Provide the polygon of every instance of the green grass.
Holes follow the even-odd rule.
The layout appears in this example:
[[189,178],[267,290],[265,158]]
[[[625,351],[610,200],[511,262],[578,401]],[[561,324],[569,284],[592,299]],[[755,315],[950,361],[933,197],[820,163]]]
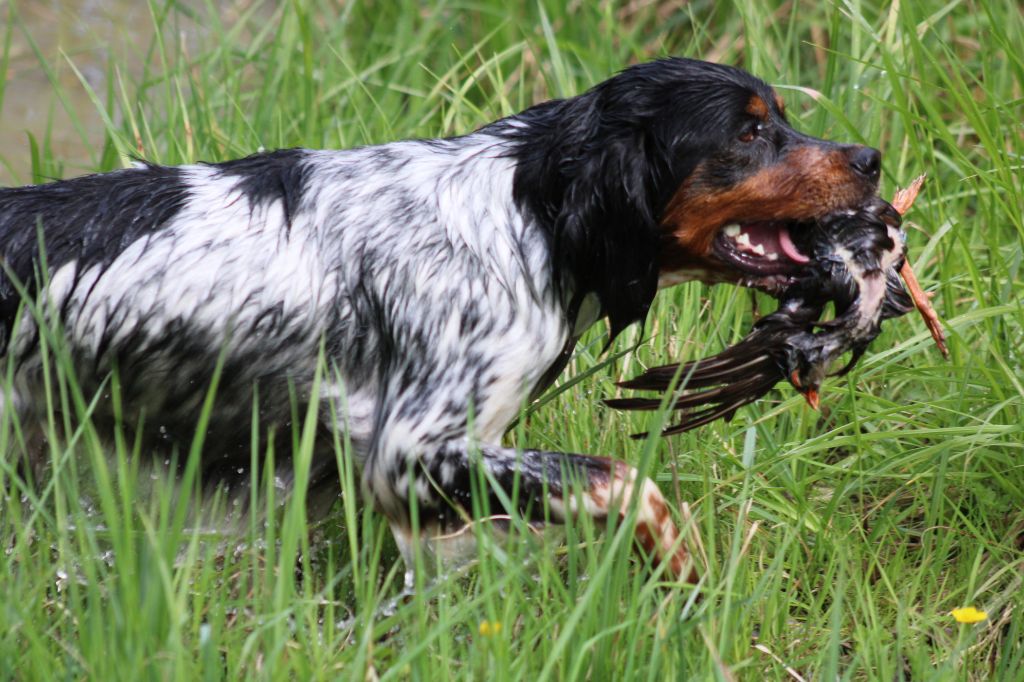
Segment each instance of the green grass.
[[[604,534],[584,523],[569,527],[566,545],[524,536],[486,550],[471,569],[403,592],[403,569],[385,523],[359,505],[343,442],[337,448],[346,483],[335,515],[311,526],[294,498],[282,505],[267,486],[256,501],[268,518],[229,532],[188,515],[190,489],[141,473],[132,442],[105,453],[90,425],[64,428],[63,414],[88,412],[90,401],[59,359],[49,367],[62,389],[51,396],[51,473],[34,487],[25,486],[11,467],[21,433],[6,414],[0,423],[0,596],[0,677],[23,679],[306,679],[796,679],[1019,679],[1024,665],[1024,425],[1024,246],[1024,23],[1017,0],[870,2],[605,3],[383,2],[294,1],[278,5],[242,5],[229,22],[203,3],[152,3],[153,41],[126,33],[99,91],[88,91],[107,122],[104,138],[88,140],[89,168],[70,168],[50,150],[52,127],[34,131],[31,168],[10,168],[23,181],[119,167],[136,155],[162,163],[218,160],[286,146],[335,147],[459,133],[545,98],[574,94],[630,63],[670,53],[743,64],[781,89],[796,126],[812,134],[873,144],[885,151],[883,195],[923,171],[931,176],[910,217],[911,256],[950,331],[952,358],[941,360],[916,317],[891,321],[855,373],[826,385],[819,415],[786,388],[724,422],[670,440],[631,441],[650,418],[609,412],[598,400],[615,394],[614,380],[650,364],[707,354],[746,334],[753,306],[770,311],[772,303],[737,289],[686,285],[660,295],[637,351],[607,365],[595,332],[561,380],[588,374],[532,413],[508,440],[515,444],[615,455],[646,466],[678,510],[689,503],[703,578],[698,590],[673,584],[633,554],[625,528]],[[0,113],[12,45],[30,45],[15,4],[0,4]],[[46,60],[58,110],[89,81],[65,84],[75,61]],[[948,611],[968,604],[988,610],[986,623],[958,626]],[[308,456],[309,423],[296,430],[301,462]],[[611,348],[617,354],[639,340],[634,331]],[[502,624],[499,633],[480,634],[483,621]],[[201,39],[179,41],[182,28]]]

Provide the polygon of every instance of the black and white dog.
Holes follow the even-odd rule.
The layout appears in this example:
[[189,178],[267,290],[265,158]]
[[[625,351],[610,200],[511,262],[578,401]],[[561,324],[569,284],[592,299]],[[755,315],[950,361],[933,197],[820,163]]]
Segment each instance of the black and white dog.
[[[14,380],[2,403],[28,425],[44,419],[45,405],[38,319],[18,312],[28,295],[59,325],[82,389],[95,392],[113,371],[119,377],[124,413],[120,421],[153,452],[190,441],[211,378],[223,351],[223,369],[202,457],[205,480],[229,479],[249,464],[254,391],[262,429],[290,424],[296,399],[301,414],[322,354],[329,365],[322,402],[323,454],[314,457],[314,484],[337,479],[331,431],[339,428],[352,443],[365,495],[389,520],[402,547],[409,547],[411,491],[425,533],[447,532],[464,524],[479,466],[515,501],[507,510],[492,490],[488,508],[556,522],[578,513],[603,519],[637,500],[637,540],[676,576],[689,577],[692,568],[659,489],[622,462],[603,457],[503,447],[502,435],[527,400],[554,381],[583,330],[605,316],[613,334],[644,318],[659,287],[695,279],[778,290],[807,261],[789,236],[796,223],[861,203],[876,191],[881,156],[868,147],[839,145],[799,134],[787,124],[781,100],[765,83],[736,68],[683,59],[665,59],[632,67],[577,97],[543,103],[457,138],[405,141],[341,151],[284,150],[222,163],[172,167],[148,165],[42,185],[0,190],[0,336]],[[100,429],[115,428],[113,409],[101,401],[93,420]],[[570,495],[570,480],[580,484],[585,495]]]

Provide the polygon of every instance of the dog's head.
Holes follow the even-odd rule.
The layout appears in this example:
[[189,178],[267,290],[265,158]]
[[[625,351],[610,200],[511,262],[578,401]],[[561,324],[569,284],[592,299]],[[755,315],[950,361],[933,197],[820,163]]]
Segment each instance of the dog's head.
[[788,124],[782,99],[766,84],[742,71],[717,65],[673,60],[659,65],[667,77],[679,79],[680,87],[673,88],[669,108],[690,114],[677,117],[660,139],[675,164],[667,197],[659,213],[661,244],[658,260],[662,281],[691,275],[706,281],[736,281],[773,290],[807,261],[792,239],[802,224],[863,203],[877,192],[881,157],[879,151],[865,146],[838,144],[801,134]]
[[804,135],[788,125],[782,99],[764,82],[737,68],[687,59],[665,59],[631,67],[579,97],[544,104],[524,112],[515,189],[518,200],[527,203],[550,233],[556,266],[564,271],[576,290],[597,292],[616,332],[632,320],[643,318],[658,285],[691,279],[735,282],[772,291],[785,285],[807,260],[798,247],[800,224],[861,204],[877,192],[881,154],[870,147],[838,144]]

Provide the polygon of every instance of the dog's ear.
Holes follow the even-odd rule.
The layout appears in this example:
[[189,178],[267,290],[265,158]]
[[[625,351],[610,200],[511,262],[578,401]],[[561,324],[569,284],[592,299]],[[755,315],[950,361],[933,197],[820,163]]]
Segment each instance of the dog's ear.
[[531,212],[548,238],[556,281],[570,298],[593,292],[598,296],[604,313],[609,317],[612,339],[632,322],[644,320],[657,289],[659,229],[656,216],[660,179],[668,171],[650,127],[640,118],[625,119],[607,101],[607,93],[598,88],[571,100],[548,102],[526,111],[518,118],[527,125],[514,128],[516,168],[514,193],[517,203]]

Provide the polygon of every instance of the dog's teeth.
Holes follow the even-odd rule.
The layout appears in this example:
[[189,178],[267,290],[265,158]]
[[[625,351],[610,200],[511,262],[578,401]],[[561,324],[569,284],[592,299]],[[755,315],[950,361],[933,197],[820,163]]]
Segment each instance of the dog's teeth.
[[738,245],[745,247],[749,250],[751,246],[750,235],[746,233],[738,235],[734,240]]
[[765,256],[766,252],[765,248],[763,244],[755,244],[751,249],[752,252],[756,254],[761,256]]
[[725,235],[731,238],[736,238],[741,233],[741,229],[740,225],[736,224],[730,224],[724,228]]
[[774,252],[770,252],[772,253],[768,253],[766,257],[770,261],[777,261],[779,257],[778,253]]

